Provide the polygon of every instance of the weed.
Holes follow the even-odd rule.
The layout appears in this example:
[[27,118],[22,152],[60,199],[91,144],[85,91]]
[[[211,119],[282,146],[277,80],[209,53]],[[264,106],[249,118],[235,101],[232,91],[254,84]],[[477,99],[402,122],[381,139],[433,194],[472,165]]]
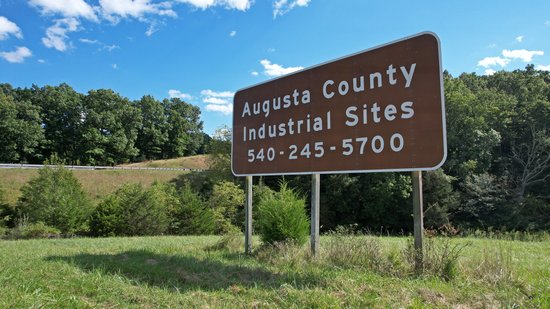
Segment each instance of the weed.
[[500,286],[509,285],[514,283],[514,278],[512,270],[512,254],[510,250],[506,250],[501,247],[489,249],[485,248],[482,253],[481,258],[473,262],[476,264],[472,266],[468,275],[473,278],[495,286]]
[[[448,281],[455,279],[459,274],[459,259],[463,250],[470,244],[468,243],[461,243],[452,244],[450,238],[426,238],[424,242],[422,274],[426,276],[434,276],[442,279]],[[407,248],[403,251],[410,266],[414,265],[416,252],[412,239],[410,239]]]
[[270,244],[265,244],[255,251],[254,255],[258,261],[272,265],[278,266],[285,265],[291,267],[298,267],[303,266],[312,261],[310,250],[307,247],[292,241],[287,241],[285,242],[277,242]]
[[213,245],[208,246],[204,249],[207,251],[214,251],[223,250],[227,251],[231,253],[235,253],[242,252],[244,247],[244,240],[242,234],[237,232],[232,232],[234,233],[229,233],[224,235]]
[[45,238],[56,238],[60,237],[61,233],[58,229],[46,225],[42,222],[30,223],[28,217],[21,217],[17,222],[16,226],[7,233],[6,238],[14,240],[17,239],[22,239]]

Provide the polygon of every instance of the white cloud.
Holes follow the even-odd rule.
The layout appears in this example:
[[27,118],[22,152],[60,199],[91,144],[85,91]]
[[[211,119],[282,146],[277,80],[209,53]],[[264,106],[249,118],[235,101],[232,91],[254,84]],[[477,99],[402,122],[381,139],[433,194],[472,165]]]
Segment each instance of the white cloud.
[[517,42],[521,43],[523,41],[524,37],[525,36],[521,35],[515,38],[516,43]]
[[247,11],[251,6],[254,0],[176,0],[179,2],[188,4],[196,8],[204,10],[211,7],[218,6],[223,6],[228,9],[234,9],[242,11]]
[[118,70],[118,68],[119,68],[117,64],[112,64],[111,67],[116,70]]
[[80,42],[88,44],[98,44],[99,42],[98,40],[94,40],[85,38],[82,38],[78,40],[80,41]]
[[13,22],[7,19],[6,17],[0,16],[0,40],[4,40],[7,39],[9,35],[12,35],[20,39],[23,37],[21,29]]
[[76,18],[63,18],[55,21],[54,25],[47,28],[46,33],[46,37],[42,38],[42,41],[45,46],[49,48],[54,48],[59,51],[63,51],[67,50],[68,46],[66,42],[65,42],[69,37],[65,34],[69,32],[74,32],[78,30],[80,23]]
[[498,66],[505,67],[510,61],[510,59],[498,57],[487,57],[483,59],[479,61],[478,62],[478,66],[482,66],[486,68],[487,68],[491,66],[500,65]]
[[205,97],[207,98],[203,98],[203,102],[206,103],[214,104],[223,105],[229,104],[231,102],[227,99],[224,99],[216,97]]
[[492,75],[496,73],[496,70],[492,69],[486,69],[484,72],[485,75]]
[[266,59],[264,59],[260,61],[260,62],[264,68],[264,74],[271,77],[275,77],[292,73],[299,70],[303,69],[303,67],[302,66],[294,67],[286,67],[286,68],[278,64],[270,63],[272,62]]
[[531,51],[523,49],[519,50],[503,50],[502,53],[503,56],[510,59],[519,59],[523,61],[524,62],[530,62],[534,56],[540,56],[544,55],[544,51]]
[[217,0],[219,1],[215,1],[221,4],[219,5],[224,5],[226,8],[239,10],[241,11],[245,11],[249,9],[253,2],[253,0]]
[[100,46],[99,50],[102,51],[102,50],[106,50],[110,52],[121,47],[115,44],[108,45],[102,42],[97,40],[84,38],[80,38],[79,40],[80,42],[92,45],[98,45]]
[[103,44],[103,48],[102,46],[101,50],[106,50],[110,52],[114,50],[115,49],[121,48],[119,46],[115,44],[109,45]]
[[281,16],[287,13],[296,7],[305,7],[309,4],[310,0],[277,0],[273,2],[273,17],[276,18],[277,16]]
[[113,23],[117,23],[120,18],[135,18],[144,21],[144,16],[148,14],[175,17],[177,16],[176,12],[172,10],[171,6],[172,6],[171,2],[167,2],[153,3],[149,0],[98,0],[104,17]]
[[269,48],[268,47],[267,52],[272,53],[276,51],[276,49],[274,48]]
[[546,20],[544,24],[546,24],[544,25],[550,27],[550,20]]
[[47,62],[43,59],[38,59],[37,62],[43,64]]
[[234,30],[230,32],[229,35],[229,36],[233,37],[238,33]]
[[20,63],[24,62],[25,58],[32,56],[32,52],[26,47],[17,47],[15,51],[11,52],[0,52],[0,57],[11,63]]
[[194,98],[189,94],[183,93],[181,91],[173,89],[170,89],[168,92],[169,97],[172,98],[178,98],[184,100],[190,100]]
[[30,0],[29,3],[32,6],[40,8],[42,14],[59,14],[65,17],[81,17],[85,18],[89,20],[98,21],[94,8],[82,0],[66,0],[62,1],[58,0]]
[[233,111],[233,105],[231,104],[226,105],[208,104],[205,109],[208,111],[215,112],[220,112],[226,115],[228,115],[232,113]]
[[537,65],[535,68],[535,69],[543,71],[550,71],[550,65]]
[[207,104],[205,108],[208,111],[216,112],[220,112],[227,115],[232,113],[233,109],[232,99],[235,93],[230,91],[219,91],[221,92],[210,90],[211,89],[201,90],[202,102]]
[[250,73],[252,74],[250,75],[254,76],[258,76],[260,74],[256,71],[254,71]]
[[145,31],[146,36],[150,37],[153,34],[158,31],[158,29],[156,25],[157,24],[151,23],[148,28],[146,32]]
[[214,97],[227,98],[231,98],[233,97],[235,93],[230,91],[226,91],[218,92],[208,89],[201,91],[201,95],[208,97]]

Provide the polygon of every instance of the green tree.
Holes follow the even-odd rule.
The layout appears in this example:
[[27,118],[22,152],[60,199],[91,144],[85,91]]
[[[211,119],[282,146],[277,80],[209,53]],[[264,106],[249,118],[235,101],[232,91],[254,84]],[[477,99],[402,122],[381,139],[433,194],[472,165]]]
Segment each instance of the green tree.
[[232,130],[226,126],[222,126],[216,130],[210,142],[209,151],[210,156],[209,159],[209,166],[212,173],[212,176],[216,182],[226,180],[233,180],[234,178],[231,169],[231,152]]
[[41,158],[39,146],[44,137],[39,112],[39,108],[33,105],[28,101],[22,101],[16,102],[12,96],[0,92],[0,162],[32,162],[34,158]]
[[129,100],[110,90],[101,89],[90,91],[83,101],[82,144],[81,154],[83,163],[95,165],[102,164],[112,165],[127,162],[137,156],[139,152],[135,145],[139,127],[141,123],[141,116],[139,110],[131,104]]
[[48,158],[56,153],[63,160],[68,163],[75,164],[79,162],[79,150],[81,139],[81,129],[83,113],[82,99],[83,95],[77,92],[67,84],[64,83],[58,86],[45,86],[41,88],[34,86],[31,89],[19,90],[29,92],[26,96],[30,97],[34,105],[39,106],[41,110],[42,125],[44,129],[45,140],[43,144],[42,154],[44,158]]
[[139,127],[136,146],[139,150],[142,157],[151,160],[163,158],[163,148],[169,139],[168,132],[169,124],[162,104],[151,96],[143,96],[136,104],[139,108],[141,112],[142,120],[141,126]]
[[471,91],[461,79],[457,79],[447,76],[445,80],[445,98],[447,117],[447,127],[448,157],[445,166],[450,172],[461,180],[464,180],[468,175],[487,172],[491,166],[496,147],[500,145],[501,139],[500,133],[488,125],[486,120],[487,114],[475,93]]
[[442,169],[438,169],[434,171],[428,171],[423,173],[423,187],[424,209],[424,225],[428,228],[439,228],[450,222],[449,213],[458,207],[460,197],[458,192],[454,191],[452,184],[456,179],[450,176],[446,175]]
[[49,226],[54,227],[65,233],[78,233],[87,230],[87,221],[92,210],[91,204],[78,181],[71,171],[60,166],[55,168],[44,168],[40,170],[38,177],[32,179],[21,188],[21,196],[18,201],[17,206],[17,211],[20,217],[28,217],[30,222],[42,222]]
[[200,108],[196,106],[189,104],[178,98],[163,99],[163,104],[169,125],[168,130],[168,140],[164,148],[164,154],[168,157],[179,157],[189,155],[194,155],[200,147],[203,142],[203,131],[202,133],[203,124],[200,118]]

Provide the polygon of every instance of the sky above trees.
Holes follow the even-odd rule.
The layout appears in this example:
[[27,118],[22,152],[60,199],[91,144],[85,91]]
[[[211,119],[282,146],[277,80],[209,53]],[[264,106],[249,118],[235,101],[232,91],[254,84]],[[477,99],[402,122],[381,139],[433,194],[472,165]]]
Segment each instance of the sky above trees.
[[0,0],[0,83],[9,83],[15,87],[54,85],[66,82],[83,94],[93,89],[108,88],[133,101],[148,93],[159,100],[178,97],[201,108],[205,132],[211,134],[223,124],[231,125],[232,97],[237,90],[273,78],[423,31],[433,31],[441,38],[443,67],[456,76],[463,72],[474,72],[479,75],[493,74],[500,70],[515,70],[531,62],[538,70],[550,70],[550,1],[537,0],[526,3],[514,1],[394,1],[390,3],[369,1],[276,0],[264,1],[240,0],[64,0]]

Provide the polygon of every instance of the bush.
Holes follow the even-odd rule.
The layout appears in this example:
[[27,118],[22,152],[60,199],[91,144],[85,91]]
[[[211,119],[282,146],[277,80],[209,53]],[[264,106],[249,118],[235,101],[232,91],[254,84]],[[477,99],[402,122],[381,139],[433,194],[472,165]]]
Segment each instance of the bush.
[[244,227],[244,205],[245,193],[240,187],[232,182],[226,181],[222,181],[214,185],[212,194],[209,200],[209,203],[213,210],[216,220],[216,233],[221,234],[225,234],[237,230],[235,227]]
[[456,180],[456,179],[450,176],[446,175],[442,169],[438,169],[434,171],[428,171],[423,173],[423,181],[424,203],[425,207],[424,214],[424,224],[426,228],[435,229],[442,227],[449,224],[449,212],[457,208],[459,204],[459,192],[453,191],[452,182]]
[[122,235],[124,230],[124,221],[122,205],[120,201],[120,197],[115,194],[113,194],[104,198],[97,206],[91,217],[90,224],[90,231],[93,236],[109,237],[112,236]]
[[28,222],[28,218],[25,217],[20,219],[16,226],[12,229],[7,234],[6,238],[11,239],[22,239],[45,238],[55,238],[60,237],[61,231],[55,228],[46,225],[42,222],[30,223]]
[[63,233],[68,234],[81,232],[87,230],[87,221],[92,210],[92,206],[84,192],[80,184],[71,171],[60,166],[55,168],[44,168],[39,171],[38,177],[31,180],[21,188],[22,195],[17,204],[17,212],[19,217],[28,217],[29,222],[34,223],[42,222],[48,226],[54,227],[58,229]]
[[12,227],[13,225],[13,221],[15,217],[15,212],[13,208],[9,204],[5,203],[4,196],[4,191],[2,187],[0,187],[0,230],[0,236],[2,236],[3,235],[2,230],[5,230],[7,226],[8,227]]
[[168,230],[170,222],[169,214],[173,212],[177,204],[177,200],[174,196],[174,191],[171,186],[158,183],[155,183],[146,191],[141,184],[127,184],[112,194],[106,197],[98,206],[93,214],[90,226],[92,234],[96,236],[106,236],[123,235],[128,236],[159,235],[164,233]]
[[258,208],[258,226],[260,237],[264,243],[273,244],[277,242],[283,242],[290,241],[302,244],[306,242],[309,234],[309,220],[306,215],[305,208],[305,199],[300,197],[295,191],[288,187],[286,183],[282,183],[280,190],[272,195],[267,194],[259,203]]
[[172,234],[187,235],[212,234],[216,228],[216,223],[213,211],[210,208],[207,203],[205,203],[197,193],[193,191],[189,185],[183,187],[178,195],[178,202],[172,214],[172,221],[170,231]]

